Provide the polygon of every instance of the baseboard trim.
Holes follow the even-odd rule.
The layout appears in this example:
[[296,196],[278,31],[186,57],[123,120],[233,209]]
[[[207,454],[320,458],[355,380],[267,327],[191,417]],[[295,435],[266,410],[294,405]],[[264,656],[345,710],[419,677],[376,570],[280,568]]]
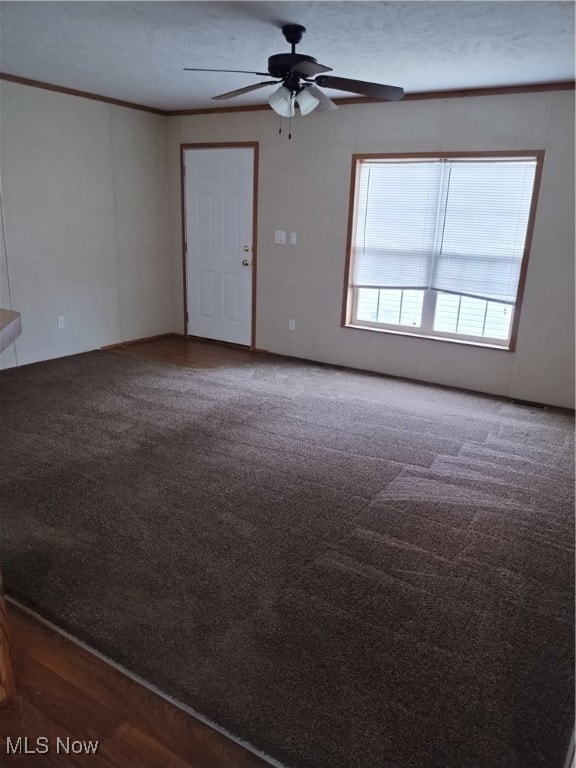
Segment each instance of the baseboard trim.
[[183,334],[172,332],[168,333],[153,336],[140,338],[103,346],[100,349],[104,351],[122,348],[129,346],[140,344],[140,343],[156,341],[168,338],[184,338]]
[[559,405],[518,400],[507,394],[499,394],[431,381],[424,379],[420,379],[363,368],[357,368],[339,363],[329,362],[275,352],[267,352],[269,357],[336,369],[373,376],[397,380],[430,387],[476,395],[486,398],[496,399],[510,403],[544,409],[552,409],[564,411],[574,415],[575,409]]

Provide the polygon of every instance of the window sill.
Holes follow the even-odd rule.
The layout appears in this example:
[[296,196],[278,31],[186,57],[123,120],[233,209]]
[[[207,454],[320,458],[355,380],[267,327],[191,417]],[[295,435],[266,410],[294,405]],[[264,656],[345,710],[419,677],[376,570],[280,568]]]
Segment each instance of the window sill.
[[513,352],[512,346],[506,346],[475,341],[468,339],[460,339],[442,336],[438,336],[422,334],[386,328],[381,328],[367,325],[348,323],[344,323],[341,327],[358,330],[374,332],[384,334],[389,334],[406,338],[423,339],[439,342],[445,342],[460,345],[484,348],[506,352]]

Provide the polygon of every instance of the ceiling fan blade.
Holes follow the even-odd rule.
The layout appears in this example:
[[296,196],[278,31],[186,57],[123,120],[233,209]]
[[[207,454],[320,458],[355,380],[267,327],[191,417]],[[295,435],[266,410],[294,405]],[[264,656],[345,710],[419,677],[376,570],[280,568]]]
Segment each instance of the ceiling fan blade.
[[311,84],[307,86],[307,88],[311,95],[318,99],[320,108],[321,108],[325,111],[333,111],[338,108],[336,104],[319,88],[315,84]]
[[332,69],[316,62],[306,61],[301,61],[292,67],[292,71],[305,77],[311,77],[326,72],[333,71]]
[[404,95],[404,90],[399,87],[351,79],[321,75],[315,79],[316,85],[343,91],[347,91],[371,97],[385,101],[396,101],[401,99]]
[[211,98],[214,100],[222,100],[231,98],[256,90],[269,85],[276,84],[281,81],[271,80],[273,81],[268,81],[259,83],[235,90],[221,94]]
[[252,74],[262,76],[268,76],[271,74],[267,72],[259,72],[240,70],[216,69],[194,68],[183,68],[183,71],[191,71],[214,72],[220,72],[237,73]]

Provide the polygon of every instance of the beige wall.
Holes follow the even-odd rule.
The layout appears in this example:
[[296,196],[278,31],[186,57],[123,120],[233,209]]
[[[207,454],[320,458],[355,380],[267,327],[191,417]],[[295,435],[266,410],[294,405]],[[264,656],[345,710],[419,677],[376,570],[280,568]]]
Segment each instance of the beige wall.
[[[0,357],[2,368],[72,354],[131,339],[172,331],[172,276],[167,266],[169,258],[167,221],[166,118],[63,94],[2,82],[1,87],[1,171],[7,259],[1,254],[1,306],[9,306],[7,272],[9,268],[12,306],[22,314],[22,334],[15,344]],[[58,315],[65,317],[65,329],[57,329]]]
[[[292,121],[293,141],[278,133],[278,117],[269,111],[169,118],[169,146],[171,230],[174,234],[172,256],[175,278],[181,268],[179,217],[179,143],[188,142],[260,141],[260,157],[258,225],[257,346],[274,352],[533,401],[574,407],[574,94],[567,91],[349,106],[330,114],[315,113]],[[392,152],[546,149],[546,156],[516,353],[340,327],[348,212],[351,157],[354,152]],[[299,233],[297,247],[273,245],[275,228]],[[181,281],[174,295],[175,324],[182,328]],[[288,318],[296,318],[296,332],[288,332]]]
[[[350,106],[331,114],[316,113],[292,121],[293,141],[278,133],[278,117],[269,111],[168,118],[6,82],[0,84],[1,163],[7,254],[0,253],[0,303],[9,306],[5,263],[9,266],[12,306],[22,313],[23,332],[15,347],[1,354],[2,367],[71,354],[126,340],[183,330],[179,144],[185,142],[259,141],[260,148],[258,225],[257,346],[274,352],[536,401],[574,407],[574,96],[572,91]],[[355,152],[389,152],[543,149],[547,151],[516,353],[340,328],[340,317],[346,243],[351,155]],[[298,232],[298,246],[274,246],[274,229]],[[57,329],[57,315],[65,316],[66,329]],[[288,318],[296,318],[296,332],[288,331]]]

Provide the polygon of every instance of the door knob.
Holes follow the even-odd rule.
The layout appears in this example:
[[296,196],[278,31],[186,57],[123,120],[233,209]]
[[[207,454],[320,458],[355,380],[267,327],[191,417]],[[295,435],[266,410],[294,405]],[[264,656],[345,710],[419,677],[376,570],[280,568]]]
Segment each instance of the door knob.
[[249,252],[251,250],[250,247],[251,246],[246,245],[243,247],[243,251],[245,252]]
[[250,265],[250,261],[248,259],[244,259],[242,262],[243,265],[247,267],[248,266]]

